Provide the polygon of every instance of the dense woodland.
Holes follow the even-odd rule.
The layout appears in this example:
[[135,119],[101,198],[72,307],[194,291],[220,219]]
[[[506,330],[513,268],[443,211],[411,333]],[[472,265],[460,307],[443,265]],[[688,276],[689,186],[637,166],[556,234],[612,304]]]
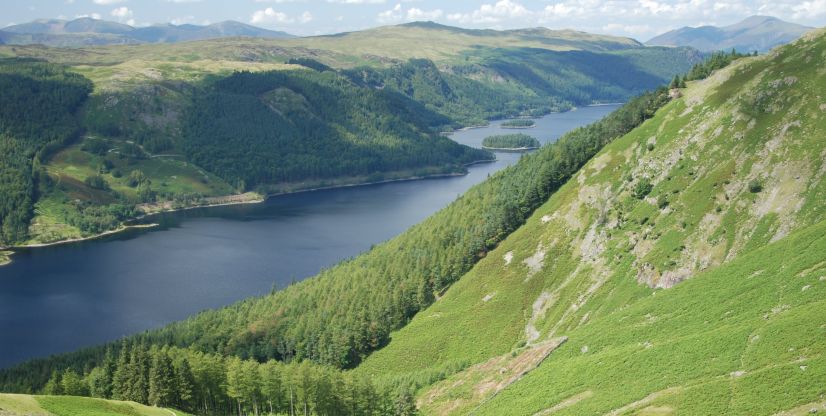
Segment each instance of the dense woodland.
[[483,139],[482,144],[485,148],[508,149],[523,149],[536,148],[540,146],[540,142],[535,138],[529,135],[523,134],[508,134],[504,135],[499,135],[489,136]]
[[534,120],[528,119],[514,119],[512,120],[508,120],[504,122],[500,125],[501,128],[512,129],[522,129],[534,127],[536,124]]
[[723,68],[727,66],[737,59],[748,56],[757,56],[757,51],[752,55],[740,53],[733,49],[729,52],[725,52],[721,51],[712,53],[710,57],[703,62],[693,66],[691,70],[681,78],[684,81],[690,81],[703,79],[711,75],[713,71]]
[[568,109],[573,105],[625,101],[638,94],[667,82],[673,74],[688,71],[693,64],[702,61],[696,51],[684,48],[649,48],[608,53],[577,51],[562,52],[528,48],[476,49],[463,58],[466,62],[439,68],[431,60],[415,59],[384,69],[363,67],[341,72],[359,85],[392,90],[423,104],[429,109],[447,116],[463,125],[485,124],[488,119],[540,114]]
[[435,119],[432,127],[442,129],[461,126],[486,124],[488,119],[525,114],[539,114],[567,109],[571,105],[561,97],[540,96],[520,84],[487,82],[471,79],[469,71],[480,72],[480,76],[493,76],[493,74],[484,75],[485,67],[462,67],[468,74],[456,74],[454,68],[449,72],[441,71],[432,61],[424,59],[414,59],[385,69],[363,67],[341,72],[358,85],[368,88],[377,89],[394,93],[423,104],[427,109],[445,116],[445,120]]
[[48,182],[48,176],[40,163],[54,150],[76,137],[80,130],[75,114],[93,88],[91,82],[79,75],[68,72],[61,66],[30,60],[2,59],[0,65],[0,154],[0,245],[12,244],[24,240],[27,235],[28,224],[33,214],[33,206],[38,194],[38,183]]
[[379,175],[375,179],[380,179],[383,172],[414,170],[426,167],[442,167],[447,171],[462,171],[464,164],[493,158],[489,153],[458,144],[431,131],[427,126],[449,122],[446,118],[425,109],[420,104],[395,94],[358,87],[334,73],[304,70],[257,73],[240,72],[209,85],[203,94],[196,95],[184,122],[182,148],[190,160],[223,178],[241,190],[274,183],[351,176]]
[[196,414],[260,414],[387,415],[412,415],[416,413],[411,386],[388,383],[377,385],[367,377],[305,361],[286,364],[271,360],[264,363],[232,357],[227,358],[180,348],[150,346],[141,342],[130,344],[124,342],[106,350],[100,365],[82,373],[70,368],[52,373],[41,393],[49,395],[85,396],[130,401],[155,406],[179,409]]

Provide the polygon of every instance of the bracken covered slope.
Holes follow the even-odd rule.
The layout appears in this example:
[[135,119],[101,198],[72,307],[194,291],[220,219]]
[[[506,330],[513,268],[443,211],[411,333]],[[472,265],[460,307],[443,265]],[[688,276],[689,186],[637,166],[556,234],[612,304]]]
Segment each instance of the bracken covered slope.
[[370,357],[356,370],[375,375],[415,376],[429,369],[475,364],[437,384],[419,389],[418,404],[425,414],[772,414],[785,410],[822,406],[826,387],[826,323],[823,312],[826,283],[826,180],[826,71],[819,63],[826,59],[826,37],[821,30],[764,57],[744,59],[703,81],[692,83],[652,119],[607,146],[527,221],[431,306],[418,314],[405,328],[393,334],[389,345]]

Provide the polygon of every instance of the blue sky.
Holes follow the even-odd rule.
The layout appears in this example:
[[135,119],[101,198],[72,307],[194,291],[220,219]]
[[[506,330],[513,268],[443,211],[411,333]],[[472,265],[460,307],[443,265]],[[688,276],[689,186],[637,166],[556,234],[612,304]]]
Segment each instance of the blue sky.
[[644,40],[669,29],[707,24],[720,25],[731,24],[753,14],[770,15],[798,23],[814,26],[826,26],[826,0],[611,0],[607,1],[585,0],[278,0],[0,0],[0,27],[41,18],[71,18],[89,16],[141,26],[158,23],[210,23],[226,20],[234,20],[300,35],[325,34],[417,20],[432,20],[445,24],[463,27],[501,29],[542,26],[555,29],[570,28],[592,32],[628,36]]

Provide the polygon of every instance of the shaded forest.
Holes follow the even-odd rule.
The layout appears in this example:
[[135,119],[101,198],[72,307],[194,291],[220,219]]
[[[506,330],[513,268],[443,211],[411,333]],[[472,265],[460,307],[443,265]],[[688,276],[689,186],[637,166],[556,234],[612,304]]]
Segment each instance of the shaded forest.
[[54,151],[76,137],[81,129],[75,114],[92,90],[92,83],[81,75],[69,72],[64,67],[39,61],[15,59],[2,59],[0,65],[0,154],[0,245],[10,245],[26,239],[29,222],[33,215],[33,205],[38,196],[38,185],[48,185],[49,177],[40,164]]
[[450,172],[462,172],[464,164],[493,158],[489,153],[458,144],[433,132],[428,126],[450,123],[447,118],[423,108],[420,104],[395,94],[356,86],[332,72],[298,71],[276,71],[263,73],[240,72],[210,84],[202,94],[197,94],[184,121],[181,147],[190,160],[223,178],[240,189],[249,189],[266,184],[348,176],[374,175],[374,179],[380,179],[383,172],[411,170],[427,167],[441,167]]

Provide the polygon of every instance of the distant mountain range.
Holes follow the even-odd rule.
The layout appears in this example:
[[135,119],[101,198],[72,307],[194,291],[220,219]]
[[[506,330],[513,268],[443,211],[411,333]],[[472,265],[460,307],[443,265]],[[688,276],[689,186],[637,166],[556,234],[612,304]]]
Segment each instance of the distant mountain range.
[[736,24],[720,27],[713,26],[687,27],[667,32],[651,39],[645,44],[651,46],[689,46],[705,52],[711,51],[735,49],[742,52],[749,52],[753,51],[764,52],[769,50],[776,46],[784,44],[794,40],[813,28],[792,23],[768,16],[752,16]]
[[51,19],[40,19],[27,23],[7,27],[0,30],[0,43],[11,44],[42,44],[52,46],[74,46],[151,43],[169,43],[240,36],[279,39],[295,37],[287,33],[264,29],[234,21],[225,21],[204,26],[188,24],[179,25],[161,24],[144,27],[135,27],[115,22],[84,17],[73,20]]

